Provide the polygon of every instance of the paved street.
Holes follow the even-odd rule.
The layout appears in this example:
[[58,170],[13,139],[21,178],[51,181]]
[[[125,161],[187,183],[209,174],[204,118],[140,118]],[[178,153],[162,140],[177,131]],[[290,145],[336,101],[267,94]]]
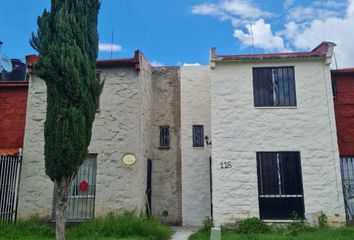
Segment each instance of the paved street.
[[197,231],[197,228],[193,227],[173,227],[173,229],[175,232],[175,233],[172,238],[172,240],[188,240],[188,238],[193,232]]

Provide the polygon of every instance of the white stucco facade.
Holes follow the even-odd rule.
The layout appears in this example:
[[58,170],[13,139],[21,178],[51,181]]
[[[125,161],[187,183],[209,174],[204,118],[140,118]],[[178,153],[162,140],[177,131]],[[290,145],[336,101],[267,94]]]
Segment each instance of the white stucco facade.
[[201,225],[203,218],[211,215],[210,188],[210,170],[209,161],[211,146],[204,145],[204,147],[198,148],[193,147],[192,129],[193,125],[204,125],[204,135],[210,136],[210,87],[209,70],[208,66],[196,66],[194,67],[181,67],[181,138],[182,160],[182,215],[183,225],[188,225],[197,226]]
[[[299,151],[301,160],[304,195],[305,216],[317,214],[321,211],[328,215],[330,221],[334,224],[340,224],[345,222],[345,214],[344,210],[336,132],[329,66],[325,64],[325,58],[308,60],[268,60],[229,62],[216,62],[216,67],[210,70],[211,88],[212,136],[213,146],[212,150],[213,166],[213,192],[214,218],[216,225],[223,225],[246,217],[259,216],[256,152],[264,152]],[[295,79],[297,106],[293,107],[254,107],[252,67],[279,67],[281,66],[292,66],[295,70]],[[232,168],[222,169],[221,162],[231,161]]]
[[[152,203],[150,209],[153,215],[166,223],[190,226],[200,226],[205,217],[212,216],[216,225],[224,225],[246,217],[260,217],[258,194],[257,163],[256,152],[285,152],[292,151],[300,153],[305,216],[313,219],[322,211],[327,215],[331,224],[338,225],[345,223],[345,217],[329,65],[329,58],[314,54],[309,57],[269,57],[245,60],[224,60],[212,54],[210,66],[172,67],[151,67],[142,54],[138,51],[132,64],[131,59],[107,61],[99,69],[105,84],[100,100],[100,108],[96,115],[89,152],[97,155],[95,217],[112,212],[120,213],[127,209],[145,213],[147,201],[147,158],[152,160],[151,192]],[[48,217],[52,214],[53,184],[45,174],[44,165],[44,139],[43,132],[46,110],[46,87],[44,81],[33,75],[30,79],[22,171],[20,185],[18,215],[21,219],[37,214],[42,217]],[[294,67],[296,106],[284,107],[254,107],[252,68],[257,67],[286,67]],[[204,125],[204,135],[209,137],[210,146],[205,143],[203,147],[193,147],[193,125]],[[160,126],[169,126],[169,136],[170,146],[160,147]],[[136,163],[129,166],[122,162],[122,157],[128,153],[136,155]],[[231,167],[225,168],[220,165],[229,162]]]

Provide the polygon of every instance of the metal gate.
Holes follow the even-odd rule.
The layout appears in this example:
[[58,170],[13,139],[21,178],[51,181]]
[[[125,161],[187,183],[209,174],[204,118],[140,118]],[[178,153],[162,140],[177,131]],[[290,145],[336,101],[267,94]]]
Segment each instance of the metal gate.
[[14,222],[16,219],[17,208],[18,196],[18,191],[20,176],[21,164],[22,156],[0,156],[0,222]]
[[343,192],[345,204],[346,213],[347,221],[349,222],[353,222],[354,218],[354,157],[342,157],[341,160],[341,172],[342,176]]

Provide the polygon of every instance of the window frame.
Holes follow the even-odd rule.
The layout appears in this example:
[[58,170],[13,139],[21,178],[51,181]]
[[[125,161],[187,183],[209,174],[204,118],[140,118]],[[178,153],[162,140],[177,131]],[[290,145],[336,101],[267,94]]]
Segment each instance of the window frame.
[[171,145],[171,136],[170,125],[160,125],[159,128],[159,148],[162,149],[170,149]]
[[[252,70],[253,92],[254,103],[254,107],[259,108],[270,108],[268,107],[277,108],[292,108],[297,107],[296,87],[295,68],[294,66],[270,66],[268,67],[253,67]],[[276,79],[280,74],[283,80]],[[278,94],[274,94],[277,85]],[[285,78],[285,74],[286,76],[286,81]]]
[[[205,134],[204,133],[204,125],[198,124],[192,126],[192,144],[193,148],[203,148],[205,147],[204,138]],[[201,128],[200,134],[199,135],[201,136],[197,136],[197,128]]]
[[[260,218],[266,220],[291,220],[295,217],[288,212],[285,212],[293,208],[297,213],[297,217],[301,218],[305,218],[305,208],[304,199],[303,182],[301,160],[301,155],[299,151],[276,151],[272,152],[256,152],[257,164],[257,174],[259,209]],[[272,175],[267,172],[263,172],[263,166],[262,161],[268,161],[269,165],[269,160],[273,161],[276,160],[276,175],[269,178],[276,185],[272,188],[264,189],[264,175]],[[291,173],[287,175],[283,173],[289,170],[288,166],[293,166],[297,165],[298,169],[293,169]],[[274,155],[277,155],[276,159],[273,159]],[[294,184],[294,179],[298,180]],[[297,189],[294,190],[294,185]],[[291,159],[294,161],[291,163]],[[268,170],[270,169],[268,164]],[[290,189],[285,189],[287,187]]]

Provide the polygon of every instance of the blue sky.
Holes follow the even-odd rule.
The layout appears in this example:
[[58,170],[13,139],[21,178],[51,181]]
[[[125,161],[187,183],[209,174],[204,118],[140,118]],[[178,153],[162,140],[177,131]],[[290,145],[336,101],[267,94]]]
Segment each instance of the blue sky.
[[[229,54],[244,54],[253,53],[252,42],[250,33],[252,28],[256,53],[262,53],[292,51],[306,51],[314,47],[324,40],[337,42],[336,53],[339,67],[354,67],[354,63],[351,59],[354,53],[354,0],[263,0],[151,0],[147,1],[119,0],[102,0],[99,21],[99,29],[101,48],[99,58],[110,58],[110,53],[105,51],[110,48],[112,30],[114,34],[114,49],[113,58],[132,57],[134,50],[141,49],[150,62],[156,65],[207,64],[210,47],[216,47],[218,53]],[[4,42],[2,52],[12,58],[22,58],[26,55],[35,53],[28,43],[31,33],[37,29],[36,20],[45,7],[50,7],[50,0],[39,0],[33,1],[21,0],[19,1],[3,1],[1,6],[2,12],[0,16],[0,40]]]

